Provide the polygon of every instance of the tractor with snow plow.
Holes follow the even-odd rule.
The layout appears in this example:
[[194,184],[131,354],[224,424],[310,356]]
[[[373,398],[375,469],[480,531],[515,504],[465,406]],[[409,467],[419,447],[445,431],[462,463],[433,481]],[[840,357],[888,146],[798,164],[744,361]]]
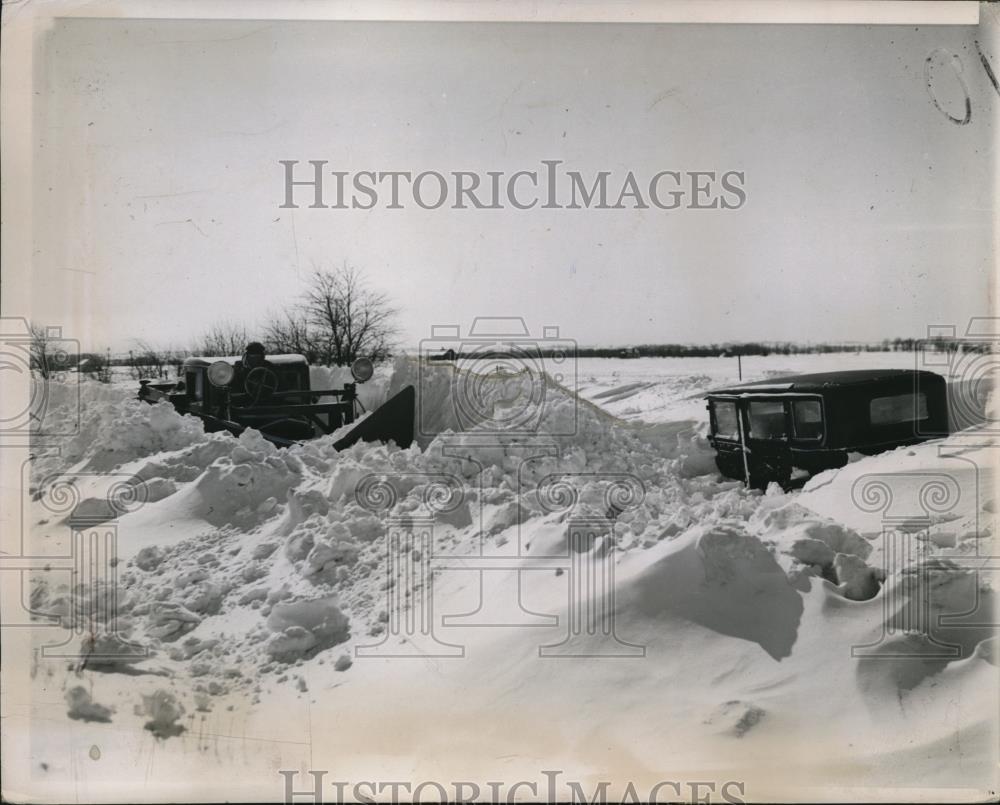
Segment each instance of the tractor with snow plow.
[[374,365],[366,358],[358,358],[350,367],[355,383],[346,383],[340,389],[314,389],[310,387],[309,366],[304,356],[297,354],[267,355],[262,344],[253,341],[239,357],[190,357],[184,361],[178,381],[167,383],[140,381],[139,399],[149,403],[167,400],[178,412],[199,417],[208,432],[227,431],[237,436],[248,428],[256,429],[270,442],[283,447],[331,433],[347,425],[358,424],[334,443],[335,450],[343,450],[359,441],[395,442],[400,447],[409,447],[413,440],[415,404],[414,386],[406,387],[371,413],[359,420],[365,412],[357,394],[357,384],[366,382],[374,374]]

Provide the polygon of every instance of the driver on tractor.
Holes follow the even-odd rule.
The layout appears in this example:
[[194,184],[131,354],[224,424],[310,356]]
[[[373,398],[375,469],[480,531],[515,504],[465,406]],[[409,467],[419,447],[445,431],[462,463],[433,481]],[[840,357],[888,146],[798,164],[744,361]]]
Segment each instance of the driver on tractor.
[[234,382],[232,387],[235,391],[233,401],[238,405],[258,405],[268,398],[278,387],[278,379],[273,367],[266,359],[266,350],[261,342],[252,342],[247,345],[241,359],[234,364]]

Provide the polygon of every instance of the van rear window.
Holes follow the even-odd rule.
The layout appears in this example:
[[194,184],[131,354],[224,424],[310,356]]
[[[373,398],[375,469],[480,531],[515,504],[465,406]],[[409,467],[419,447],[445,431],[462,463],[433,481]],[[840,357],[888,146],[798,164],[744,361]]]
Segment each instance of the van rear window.
[[884,425],[925,420],[928,416],[926,395],[922,393],[907,393],[873,399],[870,403],[870,420],[872,425]]

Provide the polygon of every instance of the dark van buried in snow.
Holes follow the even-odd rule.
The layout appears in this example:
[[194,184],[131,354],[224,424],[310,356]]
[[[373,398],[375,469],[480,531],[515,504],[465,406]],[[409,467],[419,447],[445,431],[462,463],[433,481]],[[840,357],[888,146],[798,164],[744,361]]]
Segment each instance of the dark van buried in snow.
[[851,452],[869,455],[948,434],[948,411],[945,378],[927,371],[903,370],[853,370],[848,371],[786,376],[714,390],[707,395],[711,432],[709,440],[716,451],[716,465],[724,476],[745,481],[748,485],[761,488],[771,481],[787,484],[796,468],[810,474],[845,465]]

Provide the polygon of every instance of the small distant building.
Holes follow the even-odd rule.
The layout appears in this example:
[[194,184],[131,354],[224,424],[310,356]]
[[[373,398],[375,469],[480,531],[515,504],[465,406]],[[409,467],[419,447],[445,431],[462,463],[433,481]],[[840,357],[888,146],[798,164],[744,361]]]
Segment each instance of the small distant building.
[[621,349],[619,357],[627,359],[638,358],[640,357],[640,353],[638,347],[629,347]]

